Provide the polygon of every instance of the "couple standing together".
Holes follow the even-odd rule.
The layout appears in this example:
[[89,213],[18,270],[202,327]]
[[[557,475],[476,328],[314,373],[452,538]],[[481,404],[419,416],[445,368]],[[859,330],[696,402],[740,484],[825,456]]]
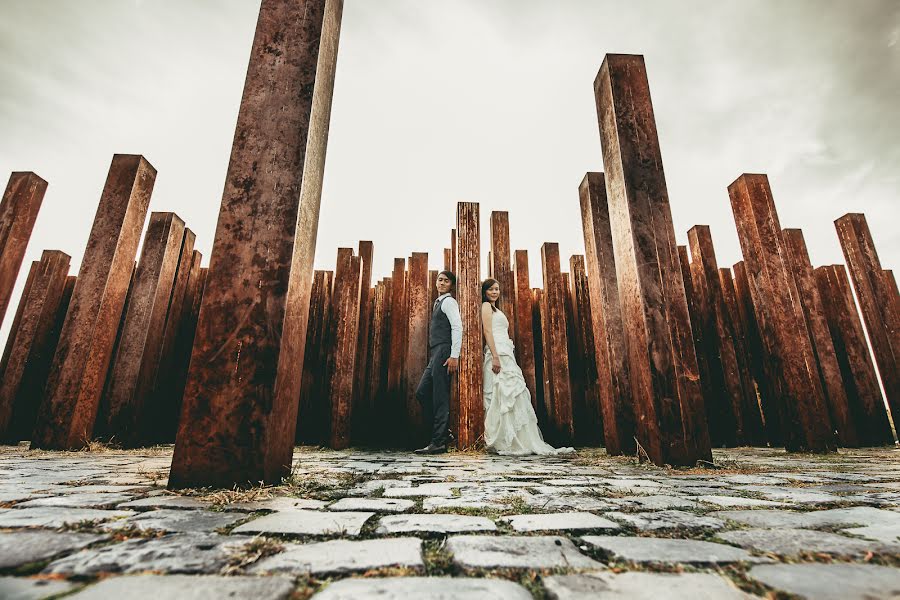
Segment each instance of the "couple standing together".
[[[574,451],[570,448],[556,449],[544,442],[522,372],[514,357],[514,344],[509,335],[509,321],[500,308],[500,285],[495,279],[486,279],[482,285],[481,325],[485,342],[483,399],[485,410],[485,444],[489,451],[507,455],[556,454]],[[436,285],[438,296],[433,306],[429,335],[430,359],[416,391],[416,397],[425,410],[426,422],[432,422],[430,445],[415,451],[420,454],[437,454],[445,452],[451,436],[448,428],[450,389],[450,375],[457,372],[462,340],[463,326],[458,303],[452,294],[456,284],[455,274],[445,270],[438,274]]]

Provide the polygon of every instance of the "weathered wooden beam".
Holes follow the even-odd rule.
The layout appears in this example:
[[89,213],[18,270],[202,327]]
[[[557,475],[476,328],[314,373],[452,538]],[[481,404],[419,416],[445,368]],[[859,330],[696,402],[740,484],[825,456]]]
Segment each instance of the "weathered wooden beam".
[[57,250],[44,250],[40,261],[33,261],[0,365],[0,442],[16,443],[30,437],[39,405],[44,395],[44,386],[59,334],[60,311],[65,312],[71,293],[71,285],[66,295],[70,259],[69,255]]
[[885,277],[865,216],[859,213],[848,213],[835,221],[835,225],[868,335],[883,386],[892,415],[900,415],[900,312],[897,308],[896,288],[889,285]]
[[700,347],[707,366],[706,372],[701,368],[701,384],[704,391],[704,401],[709,424],[711,443],[717,446],[736,446],[744,443],[743,406],[743,393],[734,345],[734,331],[724,301],[710,229],[704,225],[696,225],[688,231],[692,259],[691,272],[702,343],[697,347],[698,365],[702,364]]
[[595,82],[595,87],[605,170],[613,243],[628,354],[629,373],[637,421],[638,438],[651,460],[657,464],[689,465],[712,458],[685,292],[679,268],[672,220],[646,71],[642,56],[607,55]]
[[144,421],[153,415],[148,405],[161,362],[163,341],[166,328],[166,318],[173,291],[185,233],[184,223],[176,214],[169,212],[153,212],[150,217],[130,297],[125,309],[120,342],[112,361],[103,404],[104,410],[99,412],[94,434],[109,439],[114,438],[125,447],[132,448],[146,443],[142,433],[148,430]]
[[534,331],[532,308],[533,301],[529,278],[528,256],[526,250],[516,250],[514,254],[513,271],[515,302],[517,317],[515,325],[512,332],[517,362],[521,368],[527,387],[530,392],[533,408],[537,408],[538,391],[535,370],[536,363],[535,354]]
[[301,390],[300,389],[295,440],[301,444],[324,445],[327,441],[326,436],[328,429],[328,399],[330,395],[327,373],[328,347],[328,334],[331,329],[332,309],[332,292],[334,271],[316,270],[310,296],[309,323],[307,329],[306,349],[304,356]]
[[416,389],[429,359],[429,345],[428,332],[432,311],[431,292],[429,285],[428,254],[413,252],[408,261],[409,283],[407,298],[408,330],[405,363],[407,372],[405,393],[406,433],[406,444],[412,447],[420,447],[427,444],[430,430],[423,421],[423,408],[415,396]]
[[489,261],[491,268],[489,276],[499,281],[501,291],[500,302],[501,309],[507,316],[510,323],[510,331],[516,331],[516,300],[515,285],[511,261],[510,231],[508,211],[492,211],[490,218],[491,227],[490,238],[491,251]]
[[52,449],[80,449],[91,438],[101,395],[105,383],[133,269],[134,260],[156,175],[155,169],[140,155],[114,155],[102,194],[47,381],[46,396],[39,411],[32,443],[33,448]]
[[374,249],[373,241],[360,241],[358,245],[358,255],[360,259],[361,267],[359,298],[358,337],[357,347],[356,368],[354,374],[355,380],[353,388],[351,435],[352,440],[363,440],[371,429],[371,413],[366,395],[366,380],[370,337],[371,315],[372,310],[370,292],[372,277],[372,265]]
[[826,319],[845,386],[850,410],[862,445],[874,446],[892,443],[893,439],[885,405],[862,325],[853,297],[846,271],[843,264],[817,267],[814,272]]
[[328,372],[329,382],[330,428],[329,446],[333,449],[344,449],[349,447],[351,439],[351,425],[354,391],[358,337],[359,332],[361,261],[359,256],[354,256],[352,248],[339,248],[336,264],[331,308],[332,314]]
[[604,173],[588,172],[579,186],[580,204],[585,245],[586,271],[591,301],[591,316],[601,408],[603,412],[604,442],[608,455],[631,454],[635,451],[635,416],[628,372],[624,325],[620,305]]
[[457,300],[460,306],[463,326],[463,338],[457,378],[458,385],[457,414],[458,425],[457,444],[462,449],[473,447],[482,441],[484,428],[483,383],[483,336],[480,325],[481,298],[479,205],[475,203],[459,202],[457,206],[457,253],[456,257],[457,277]]
[[0,323],[5,316],[32,231],[48,185],[44,180],[32,172],[12,172],[0,204]]
[[593,336],[592,308],[584,255],[572,255],[569,260],[569,294],[570,312],[572,316],[570,329],[568,333],[570,346],[569,358],[574,390],[578,384],[580,388],[573,401],[573,416],[576,439],[580,445],[596,447],[603,446],[603,411],[601,406],[595,347]]
[[574,440],[574,432],[572,408],[572,395],[570,383],[565,309],[566,301],[566,293],[562,277],[558,243],[544,243],[541,248],[542,270],[544,283],[541,308],[544,369],[544,396],[551,427],[549,438],[554,445],[571,445]]
[[318,220],[343,1],[339,0],[262,0],[213,247],[169,481],[170,488],[243,485],[249,482],[277,483],[290,472],[303,360]]
[[783,229],[782,234],[789,266],[799,293],[799,298],[808,332],[811,340],[821,383],[824,390],[832,428],[836,431],[839,444],[844,447],[859,447],[860,441],[849,406],[844,384],[814,273],[803,234],[800,229]]
[[811,341],[806,327],[795,281],[788,264],[779,222],[767,176],[755,174],[744,174],[731,184],[728,189],[751,289],[755,295],[753,302],[767,357],[775,364],[777,382],[775,387],[784,417],[782,430],[785,446],[790,451],[828,451],[836,448],[823,390],[818,375]]

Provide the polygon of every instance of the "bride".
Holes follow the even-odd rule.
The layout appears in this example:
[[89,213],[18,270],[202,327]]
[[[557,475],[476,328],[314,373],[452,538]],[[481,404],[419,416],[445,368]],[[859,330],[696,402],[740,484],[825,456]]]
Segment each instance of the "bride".
[[509,337],[509,322],[505,314],[499,309],[500,287],[496,279],[486,279],[482,285],[482,323],[484,336],[486,340],[484,367],[485,440],[488,450],[504,455],[557,454],[574,452],[573,448],[555,448],[544,442],[531,401],[531,397],[520,368],[515,361],[513,341]]

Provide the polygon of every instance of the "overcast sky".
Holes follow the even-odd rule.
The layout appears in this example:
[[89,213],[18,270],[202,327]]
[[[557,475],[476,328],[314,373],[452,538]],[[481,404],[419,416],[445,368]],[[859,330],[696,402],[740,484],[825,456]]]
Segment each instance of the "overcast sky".
[[[533,281],[540,281],[540,243],[558,241],[563,259],[584,251],[576,188],[587,170],[603,171],[592,83],[605,53],[639,53],[646,58],[678,243],[693,224],[710,224],[720,266],[729,266],[741,257],[726,187],[743,172],[768,173],[783,227],[803,227],[814,265],[843,261],[832,221],[847,212],[865,212],[885,268],[900,267],[900,2],[896,0],[652,0],[346,0],[315,267],[333,268],[337,248],[368,238],[375,244],[375,278],[389,275],[393,257],[428,251],[432,268],[440,267],[459,200],[480,202],[486,255],[491,210],[509,210],[512,247],[529,249]],[[197,245],[208,261],[258,8],[259,0],[0,0],[0,179],[17,170],[33,170],[50,183],[19,278],[20,289],[30,264],[47,247],[71,253],[76,273],[113,153],[143,153],[159,172],[150,210],[177,212],[197,234]],[[18,287],[0,333],[4,341],[19,297]]]

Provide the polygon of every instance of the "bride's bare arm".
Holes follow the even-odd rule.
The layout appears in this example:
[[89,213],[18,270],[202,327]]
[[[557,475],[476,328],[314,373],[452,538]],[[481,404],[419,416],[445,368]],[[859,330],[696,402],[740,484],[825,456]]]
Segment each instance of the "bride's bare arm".
[[500,369],[500,363],[492,331],[493,310],[490,303],[484,302],[482,306],[482,325],[484,335],[492,356],[492,370],[497,374]]

